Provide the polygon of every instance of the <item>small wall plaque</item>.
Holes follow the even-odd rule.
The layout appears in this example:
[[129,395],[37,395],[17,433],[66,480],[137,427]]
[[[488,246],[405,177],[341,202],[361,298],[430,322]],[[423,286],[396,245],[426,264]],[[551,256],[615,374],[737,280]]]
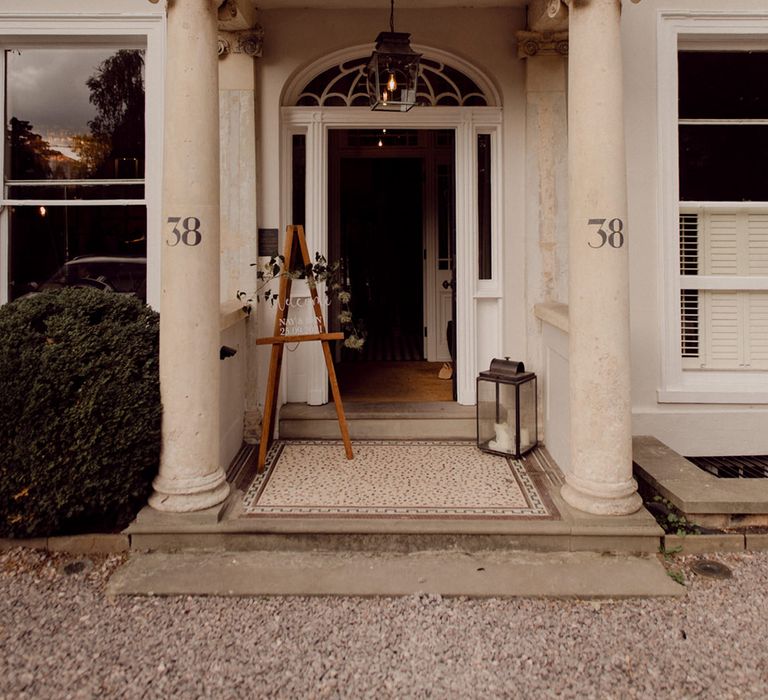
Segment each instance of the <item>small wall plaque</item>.
[[278,242],[278,228],[258,228],[258,235],[257,243],[258,247],[258,255],[261,257],[270,257],[277,256],[279,251]]

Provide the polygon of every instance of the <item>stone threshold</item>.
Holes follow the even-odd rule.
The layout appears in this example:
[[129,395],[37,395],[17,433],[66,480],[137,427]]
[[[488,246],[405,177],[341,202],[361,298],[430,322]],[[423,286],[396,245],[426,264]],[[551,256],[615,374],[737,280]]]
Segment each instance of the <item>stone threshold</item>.
[[[344,408],[350,434],[353,440],[358,439],[459,439],[470,440],[476,437],[476,407],[445,401],[432,402],[345,402]],[[337,439],[340,434],[334,404],[315,406],[289,402],[281,407],[278,419],[278,431],[281,438],[290,439]]]
[[[376,420],[403,419],[468,419],[474,421],[476,417],[476,407],[462,405],[455,402],[442,401],[432,402],[345,402],[344,409],[346,417],[351,420],[365,419]],[[305,403],[285,403],[280,410],[280,420],[337,420],[335,406],[331,403],[315,406],[311,406]]]

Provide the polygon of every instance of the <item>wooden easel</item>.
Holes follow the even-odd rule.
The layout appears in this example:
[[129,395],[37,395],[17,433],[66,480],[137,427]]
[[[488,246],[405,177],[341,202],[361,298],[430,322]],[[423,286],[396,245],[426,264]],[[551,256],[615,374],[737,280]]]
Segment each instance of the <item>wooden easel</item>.
[[[287,334],[287,321],[292,280],[287,275],[283,275],[280,280],[278,303],[273,336],[257,339],[256,345],[272,344],[272,348],[264,409],[261,440],[259,450],[257,469],[260,474],[264,470],[267,454],[274,432],[282,361],[285,344],[319,340],[321,343],[346,454],[347,459],[353,459],[353,453],[337,380],[332,360],[329,340],[341,340],[345,337],[342,332],[328,333],[326,329],[313,275],[309,273],[306,277],[311,294],[314,314],[317,325],[317,333],[292,335]],[[299,270],[299,263],[303,269],[312,264],[306,242],[303,226],[289,225],[286,233],[284,270]]]

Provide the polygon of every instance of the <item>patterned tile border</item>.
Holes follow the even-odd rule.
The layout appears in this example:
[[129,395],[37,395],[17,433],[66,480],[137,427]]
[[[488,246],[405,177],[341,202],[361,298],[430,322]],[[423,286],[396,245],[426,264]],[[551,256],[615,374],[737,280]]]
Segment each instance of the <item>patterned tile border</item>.
[[[391,503],[358,506],[344,500],[344,496],[337,496],[339,503],[311,503],[311,492],[297,475],[295,499],[278,500],[264,505],[280,488],[287,489],[286,485],[269,490],[277,480],[273,478],[280,467],[280,460],[288,446],[312,449],[314,447],[331,448],[343,458],[342,441],[316,440],[274,441],[268,453],[265,471],[254,479],[243,498],[243,517],[323,517],[346,518],[460,519],[559,519],[559,514],[536,474],[529,474],[523,463],[517,460],[477,453],[478,461],[490,458],[505,461],[511,477],[501,488],[511,490],[504,496],[515,505],[487,505],[470,506],[440,503],[441,500],[451,500],[451,494],[447,493],[447,499],[439,494],[431,493],[426,500],[437,500],[429,505],[399,505]],[[471,441],[410,440],[357,440],[352,447],[418,447],[427,446],[441,449],[455,447],[475,447]],[[462,494],[471,493],[473,481],[462,483]],[[311,465],[303,481],[313,477]],[[315,450],[321,460],[327,450]],[[478,494],[480,502],[484,494]],[[490,488],[500,489],[494,484]]]

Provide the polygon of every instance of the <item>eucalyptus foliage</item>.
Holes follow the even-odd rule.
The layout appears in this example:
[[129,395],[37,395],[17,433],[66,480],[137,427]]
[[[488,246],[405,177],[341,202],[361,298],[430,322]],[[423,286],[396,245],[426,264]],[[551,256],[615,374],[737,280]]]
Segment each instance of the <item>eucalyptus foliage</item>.
[[252,296],[240,290],[237,294],[238,299],[244,302],[243,309],[249,314],[252,309],[252,303],[263,301],[273,304],[278,300],[279,293],[275,291],[271,283],[275,280],[285,277],[292,280],[306,280],[312,289],[317,290],[317,283],[325,283],[325,294],[335,297],[339,304],[338,322],[345,336],[344,345],[349,348],[361,351],[364,345],[366,335],[361,322],[354,319],[351,308],[352,297],[340,263],[336,261],[329,263],[326,258],[319,253],[315,253],[315,262],[289,269],[283,255],[273,256],[256,272],[260,285]]

